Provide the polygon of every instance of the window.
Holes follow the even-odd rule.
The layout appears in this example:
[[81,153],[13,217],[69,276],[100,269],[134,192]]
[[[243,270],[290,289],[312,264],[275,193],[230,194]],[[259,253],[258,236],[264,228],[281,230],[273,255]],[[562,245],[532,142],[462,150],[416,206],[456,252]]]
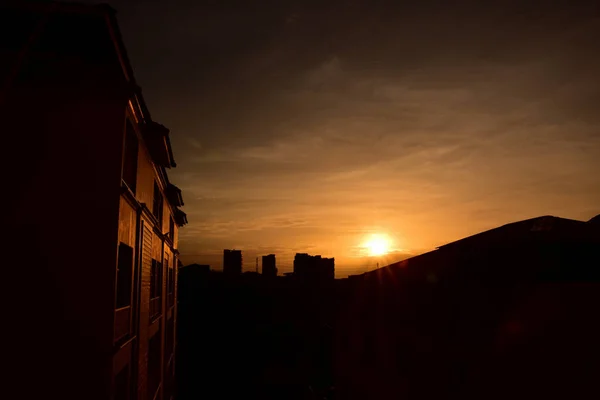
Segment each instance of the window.
[[174,293],[175,283],[174,269],[172,268],[168,268],[168,292],[169,294],[173,294]]
[[160,297],[162,294],[162,263],[158,262],[159,261],[153,259],[152,262],[151,276],[150,287],[150,297],[153,298]]
[[169,236],[172,242],[175,243],[175,238],[174,236],[175,232],[175,226],[173,218],[169,218]]
[[153,259],[152,261],[150,281],[150,314],[151,320],[155,317],[160,314],[161,310],[162,283],[162,263],[158,262],[159,261]]
[[118,249],[117,275],[116,292],[116,307],[117,309],[129,306],[131,305],[132,291],[133,260],[133,248],[121,242]]
[[149,341],[148,360],[148,399],[154,399],[161,382],[161,342],[160,329]]
[[131,121],[127,119],[125,135],[124,155],[123,164],[123,180],[132,192],[135,194],[136,190],[138,156],[139,145],[138,144],[138,140]]
[[175,302],[174,298],[175,284],[175,279],[174,270],[171,265],[169,261],[169,254],[165,252],[164,258],[164,262],[167,269],[166,280],[167,305],[167,307],[172,307]]
[[153,206],[152,210],[153,214],[158,220],[158,227],[160,228],[162,227],[163,205],[163,199],[158,185],[155,181],[154,185]]

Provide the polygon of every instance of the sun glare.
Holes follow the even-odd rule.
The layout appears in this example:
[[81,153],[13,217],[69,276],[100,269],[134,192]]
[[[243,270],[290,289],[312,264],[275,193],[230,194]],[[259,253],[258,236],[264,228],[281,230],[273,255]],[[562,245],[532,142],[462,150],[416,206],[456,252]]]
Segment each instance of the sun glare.
[[387,236],[383,235],[373,235],[364,243],[363,248],[365,249],[369,256],[381,256],[387,254],[390,250],[391,245],[390,240]]

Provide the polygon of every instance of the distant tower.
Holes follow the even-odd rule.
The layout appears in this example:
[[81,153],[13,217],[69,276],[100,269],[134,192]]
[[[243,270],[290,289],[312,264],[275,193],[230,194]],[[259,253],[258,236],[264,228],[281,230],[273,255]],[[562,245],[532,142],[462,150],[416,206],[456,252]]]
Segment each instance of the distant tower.
[[274,254],[272,254],[268,255],[262,256],[262,275],[264,276],[268,276],[273,277],[277,276],[276,258]]
[[224,250],[223,265],[223,272],[230,275],[240,275],[242,271],[242,254],[241,250],[232,250],[226,249]]
[[258,257],[256,257],[256,272],[257,274],[259,270],[258,269]]
[[329,281],[335,279],[335,262],[334,258],[321,257],[320,255],[312,256],[306,253],[296,253],[294,260],[294,275],[299,281],[316,283]]

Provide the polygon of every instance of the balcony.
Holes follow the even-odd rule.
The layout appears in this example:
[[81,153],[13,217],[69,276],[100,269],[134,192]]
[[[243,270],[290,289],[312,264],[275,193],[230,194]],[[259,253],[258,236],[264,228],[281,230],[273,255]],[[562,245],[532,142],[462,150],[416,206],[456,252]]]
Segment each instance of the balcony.
[[149,150],[153,161],[156,164],[166,168],[171,168],[176,166],[173,156],[169,136],[169,129],[162,125],[153,121],[152,121],[146,125],[144,131],[144,139]]
[[170,204],[176,207],[180,207],[184,205],[183,199],[182,196],[182,191],[176,186],[170,183],[169,183],[166,188],[166,197]]
[[174,214],[174,218],[176,223],[179,227],[186,225],[188,222],[186,213],[180,210],[181,209],[176,209]]

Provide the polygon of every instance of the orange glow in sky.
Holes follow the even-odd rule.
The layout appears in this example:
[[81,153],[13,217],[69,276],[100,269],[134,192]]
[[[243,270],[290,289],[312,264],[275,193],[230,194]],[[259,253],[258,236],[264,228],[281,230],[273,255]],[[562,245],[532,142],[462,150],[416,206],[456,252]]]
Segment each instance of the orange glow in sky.
[[[292,272],[296,252],[335,258],[336,277],[362,273],[426,252],[447,243],[512,222],[547,215],[586,221],[600,213],[599,157],[600,153],[600,114],[595,106],[600,90],[600,58],[594,38],[600,34],[600,26],[592,9],[568,13],[560,6],[535,8],[535,24],[523,17],[522,5],[500,15],[481,1],[481,10],[450,7],[434,14],[426,2],[399,2],[393,13],[382,7],[352,6],[341,15],[338,7],[309,6],[300,14],[282,7],[228,11],[221,5],[195,5],[168,19],[177,22],[167,31],[146,31],[148,13],[137,16],[135,2],[114,0],[123,4],[120,14],[125,37],[139,38],[128,49],[154,118],[170,128],[177,166],[169,177],[183,192],[189,224],[178,233],[181,262],[207,264],[218,270],[223,264],[223,249],[242,249],[245,271],[255,271],[257,256],[276,254],[279,273]],[[146,48],[157,43],[164,47],[157,52],[169,57],[157,57]]]
[[371,256],[381,256],[386,254],[390,252],[392,243],[390,239],[387,235],[381,234],[373,234],[367,238],[361,247],[365,251],[366,255]]

